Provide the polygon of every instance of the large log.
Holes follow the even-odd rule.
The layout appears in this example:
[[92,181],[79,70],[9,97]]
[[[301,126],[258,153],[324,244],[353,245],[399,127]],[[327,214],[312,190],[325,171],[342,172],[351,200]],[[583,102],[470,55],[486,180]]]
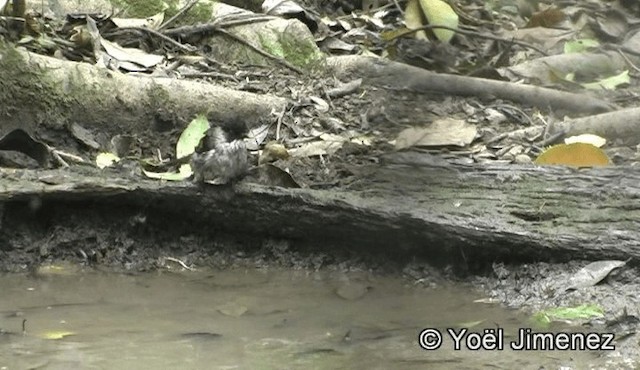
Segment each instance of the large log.
[[66,61],[31,53],[0,42],[0,137],[19,127],[30,134],[38,131],[59,130],[71,123],[77,122],[88,128],[108,127],[121,133],[130,133],[133,127],[146,127],[149,131],[162,132],[182,129],[198,114],[206,114],[213,121],[242,120],[251,126],[271,120],[271,112],[283,110],[286,99],[268,95],[259,95],[199,82],[143,75],[133,76],[83,63]]
[[640,257],[640,234],[639,171],[633,168],[614,168],[586,170],[524,166],[473,166],[425,162],[423,155],[406,153],[376,165],[352,169],[358,174],[347,190],[288,189],[262,186],[245,182],[232,187],[197,186],[188,182],[166,183],[131,177],[108,177],[103,173],[87,171],[81,174],[69,171],[2,171],[3,178],[0,201],[27,201],[36,197],[47,205],[65,204],[86,210],[86,204],[126,205],[186,222],[196,232],[203,228],[214,228],[237,234],[293,239],[331,248],[337,245],[358,252],[427,256],[434,262],[478,263],[501,260],[566,260],[578,258],[593,259]]

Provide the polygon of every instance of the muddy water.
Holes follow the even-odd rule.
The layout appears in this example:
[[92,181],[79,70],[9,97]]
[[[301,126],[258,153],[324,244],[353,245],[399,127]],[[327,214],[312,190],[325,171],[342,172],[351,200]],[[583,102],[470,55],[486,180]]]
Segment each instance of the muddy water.
[[[527,326],[525,319],[517,314],[486,303],[473,303],[482,296],[468,290],[453,287],[427,288],[414,286],[399,278],[368,276],[362,273],[235,270],[219,272],[159,273],[137,275],[108,274],[95,272],[39,277],[20,275],[0,276],[0,369],[356,369],[414,369],[541,368],[586,368],[596,360],[596,353],[573,352],[455,351],[451,349],[451,339],[445,334],[441,350],[425,351],[418,346],[418,333],[424,328],[470,327],[472,331],[482,332],[484,328],[504,328],[506,343],[513,339],[517,328]],[[21,326],[26,318],[24,334]]]

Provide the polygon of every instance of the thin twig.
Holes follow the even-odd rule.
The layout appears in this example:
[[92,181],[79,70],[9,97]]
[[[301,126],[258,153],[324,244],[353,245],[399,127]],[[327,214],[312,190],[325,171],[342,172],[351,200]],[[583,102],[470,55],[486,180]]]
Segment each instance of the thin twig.
[[568,133],[564,130],[560,130],[560,131],[554,134],[539,142],[538,145],[544,148],[545,147],[554,143],[555,143],[564,136]]
[[276,141],[279,141],[280,139],[280,132],[283,120],[284,114],[285,114],[287,110],[286,106],[284,106],[282,112],[277,114],[279,115],[278,116],[276,128]]
[[72,161],[76,163],[86,163],[86,161],[82,158],[76,155],[58,150],[53,149],[55,154],[56,153],[60,158],[65,158]]
[[637,72],[640,72],[640,70],[625,54],[620,48],[617,48],[617,51],[619,54],[625,61],[629,66]]
[[210,77],[228,80],[231,80],[235,82],[239,82],[239,80],[234,76],[227,74],[216,72],[194,72],[190,73],[188,72],[184,72],[180,75],[185,78],[197,78]]
[[248,16],[229,16],[221,17],[210,23],[203,24],[192,26],[182,26],[163,31],[163,34],[171,37],[184,36],[195,34],[202,34],[207,35],[218,30],[219,28],[223,27],[223,28],[255,23],[271,21],[271,20],[280,19],[277,17],[261,15],[252,15]]
[[415,33],[422,30],[437,29],[444,29],[448,30],[464,35],[478,37],[492,40],[497,41],[516,44],[524,47],[529,48],[538,52],[545,56],[548,56],[548,53],[531,44],[521,41],[514,39],[507,39],[491,35],[484,34],[474,31],[464,30],[446,26],[436,25],[426,25],[421,27],[413,29],[407,31],[397,35],[390,40],[392,40],[411,34]]
[[331,97],[328,93],[328,92],[324,83],[323,83],[321,87],[322,92],[324,95],[331,109],[335,110],[336,109],[332,101]]
[[268,53],[250,43],[244,39],[228,31],[224,28],[248,23],[252,23],[271,20],[277,18],[273,17],[263,16],[258,17],[245,18],[225,20],[225,17],[208,24],[191,27],[184,27],[176,28],[163,32],[164,37],[173,36],[181,36],[200,33],[205,35],[213,32],[213,33],[217,32],[227,36],[251,49],[266,58],[273,60],[287,68],[300,74],[304,73],[301,69],[291,64],[287,61],[283,59]]
[[130,30],[137,31],[146,32],[156,36],[169,43],[187,52],[193,52],[197,50],[197,48],[191,46],[185,45],[169,37],[162,33],[158,32],[158,31],[143,27],[124,27],[117,30],[120,31],[132,31]]
[[170,257],[164,257],[165,261],[171,261],[177,263],[185,269],[190,271],[194,271],[195,269],[186,265],[184,262],[176,258]]
[[174,22],[183,15],[190,10],[193,6],[197,4],[199,0],[193,0],[188,4],[186,5],[172,17],[161,25],[158,29],[160,32],[164,29],[169,25]]
[[400,14],[404,16],[404,12],[397,0],[393,0],[393,2],[395,6],[400,13]]
[[291,64],[286,60],[273,55],[255,46],[244,39],[221,28],[215,30],[221,33],[248,47],[257,53],[278,63],[287,68],[300,74],[304,73],[301,69]]

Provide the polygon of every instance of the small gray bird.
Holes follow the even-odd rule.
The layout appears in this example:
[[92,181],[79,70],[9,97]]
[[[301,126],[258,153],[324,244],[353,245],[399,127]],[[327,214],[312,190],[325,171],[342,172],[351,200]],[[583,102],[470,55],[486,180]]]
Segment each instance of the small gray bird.
[[211,128],[201,143],[200,149],[193,153],[191,160],[191,165],[194,175],[194,181],[198,183],[206,183],[218,185],[223,185],[238,179],[245,175],[248,170],[248,154],[245,142],[240,136],[231,131],[226,130],[218,126]]

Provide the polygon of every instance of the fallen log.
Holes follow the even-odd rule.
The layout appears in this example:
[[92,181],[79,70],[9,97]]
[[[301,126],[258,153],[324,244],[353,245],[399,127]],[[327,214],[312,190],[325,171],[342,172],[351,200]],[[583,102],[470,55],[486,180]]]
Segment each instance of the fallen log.
[[396,62],[392,62],[380,58],[356,56],[342,56],[329,58],[327,64],[338,77],[347,79],[356,76],[363,77],[365,84],[388,89],[392,92],[396,91],[423,94],[433,94],[465,96],[473,96],[486,99],[500,99],[509,100],[527,106],[533,106],[543,111],[550,110],[559,115],[564,114],[589,114],[607,112],[613,110],[614,106],[602,100],[587,94],[576,94],[537,86],[472,77],[436,73],[423,69]]
[[36,131],[59,130],[72,123],[79,123],[88,128],[98,128],[107,126],[122,133],[132,132],[133,128],[146,127],[149,131],[161,132],[180,131],[198,114],[207,114],[212,121],[242,120],[252,126],[272,120],[271,113],[283,109],[286,99],[268,95],[262,95],[239,91],[215,85],[179,79],[126,74],[97,67],[89,64],[66,61],[31,53],[0,43],[0,120],[0,137],[19,127],[31,135]]
[[36,197],[47,208],[62,206],[81,212],[104,212],[112,207],[130,207],[130,214],[143,211],[147,217],[167,217],[194,234],[213,229],[233,234],[290,239],[318,246],[329,251],[337,246],[361,253],[402,257],[420,255],[435,263],[454,263],[473,266],[499,260],[526,261],[564,261],[574,259],[622,259],[640,257],[640,206],[638,202],[640,171],[632,168],[612,168],[585,170],[527,166],[473,166],[427,162],[421,153],[406,153],[386,158],[382,164],[354,168],[355,180],[345,189],[322,190],[277,188],[242,182],[234,187],[198,186],[188,182],[168,183],[132,177],[108,177],[103,173],[87,170],[80,173],[66,170],[44,171],[2,171],[1,202],[29,202]]

